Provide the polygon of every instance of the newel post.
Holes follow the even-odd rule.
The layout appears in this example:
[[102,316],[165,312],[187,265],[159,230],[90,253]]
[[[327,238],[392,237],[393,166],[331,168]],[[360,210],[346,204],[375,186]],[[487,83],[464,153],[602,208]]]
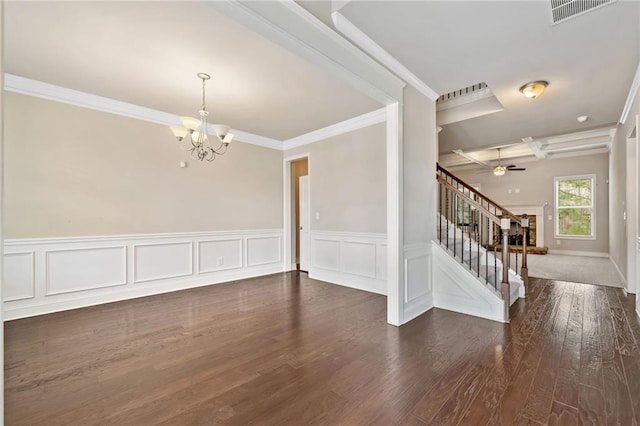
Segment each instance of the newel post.
[[508,238],[510,230],[510,219],[507,215],[501,218],[502,240],[502,273],[501,294],[504,305],[504,322],[509,322],[510,295],[509,270],[508,266],[509,264],[509,247]]
[[529,233],[529,220],[527,214],[522,214],[521,225],[523,229],[523,243],[522,262],[521,273],[520,275],[523,281],[525,294],[529,282],[528,278],[527,255],[527,248]]

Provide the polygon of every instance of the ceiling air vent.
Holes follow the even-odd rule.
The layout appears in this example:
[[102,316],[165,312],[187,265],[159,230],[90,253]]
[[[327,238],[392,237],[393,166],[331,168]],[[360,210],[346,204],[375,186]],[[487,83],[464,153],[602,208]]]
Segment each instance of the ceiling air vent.
[[559,23],[595,9],[615,2],[617,0],[551,0],[551,7],[553,23]]
[[[468,87],[444,94],[439,97],[436,102],[439,104],[445,102],[455,100],[467,95],[473,94],[477,94],[487,88],[487,83],[482,82]],[[484,92],[489,92],[488,90]]]

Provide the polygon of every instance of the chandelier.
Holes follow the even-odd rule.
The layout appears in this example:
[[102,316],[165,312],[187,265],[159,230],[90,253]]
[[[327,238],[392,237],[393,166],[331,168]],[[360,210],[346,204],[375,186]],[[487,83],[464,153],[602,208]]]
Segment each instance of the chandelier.
[[183,126],[171,126],[170,128],[179,143],[186,139],[191,143],[187,144],[180,144],[183,149],[190,151],[193,158],[201,161],[205,160],[209,161],[213,161],[217,155],[224,155],[234,135],[230,133],[230,127],[222,124],[210,125],[206,122],[209,113],[206,109],[205,98],[205,82],[211,78],[207,73],[198,73],[197,75],[202,81],[202,105],[199,111],[200,120],[189,117],[180,117]]

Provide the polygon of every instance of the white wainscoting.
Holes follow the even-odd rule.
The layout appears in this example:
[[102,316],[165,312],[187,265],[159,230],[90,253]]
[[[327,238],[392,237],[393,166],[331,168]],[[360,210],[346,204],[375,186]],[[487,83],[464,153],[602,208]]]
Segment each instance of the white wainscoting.
[[387,295],[387,279],[386,234],[319,231],[311,231],[311,265],[309,274],[311,278],[379,294]]
[[404,323],[408,322],[418,316],[434,307],[433,296],[432,273],[432,252],[431,243],[417,243],[404,246],[403,250],[404,254]]
[[282,251],[283,245],[282,230],[262,230],[232,231],[60,238],[5,240],[3,277],[4,319],[8,320],[196,287],[274,273],[283,271]]

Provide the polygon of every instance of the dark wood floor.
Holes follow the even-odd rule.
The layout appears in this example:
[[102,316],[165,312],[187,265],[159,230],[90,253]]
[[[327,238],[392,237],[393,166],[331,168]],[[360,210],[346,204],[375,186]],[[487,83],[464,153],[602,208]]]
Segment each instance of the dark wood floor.
[[348,425],[560,424],[633,425],[640,421],[640,322],[633,310],[633,298],[614,288],[532,279],[527,300],[519,300],[512,309],[513,321],[506,325],[435,309],[399,329],[385,324],[385,297],[310,280],[304,274],[288,273],[5,323],[6,423],[35,425],[150,424],[183,425],[191,424]]

